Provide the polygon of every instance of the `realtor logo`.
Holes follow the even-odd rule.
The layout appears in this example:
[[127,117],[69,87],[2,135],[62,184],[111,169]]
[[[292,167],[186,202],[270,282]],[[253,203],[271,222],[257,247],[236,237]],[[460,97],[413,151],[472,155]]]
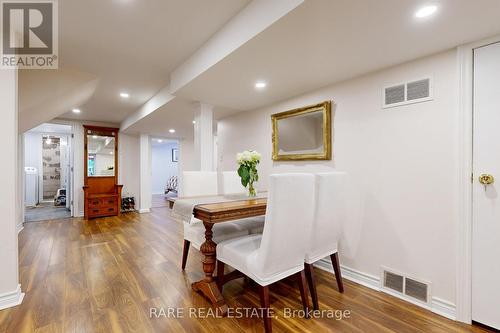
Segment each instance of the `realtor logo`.
[[58,69],[58,43],[57,0],[51,0],[27,1],[11,0],[1,0],[1,19],[2,17],[1,32],[1,59],[0,68],[41,69]]

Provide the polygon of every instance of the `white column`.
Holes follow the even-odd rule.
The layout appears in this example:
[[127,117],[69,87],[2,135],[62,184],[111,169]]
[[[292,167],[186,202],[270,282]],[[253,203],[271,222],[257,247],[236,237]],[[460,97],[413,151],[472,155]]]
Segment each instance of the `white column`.
[[214,146],[213,123],[213,106],[203,103],[199,103],[198,109],[195,115],[194,137],[195,165],[196,169],[202,171],[213,171],[214,159]]
[[17,215],[17,222],[16,229],[18,233],[24,228],[24,221],[25,217],[24,212],[25,200],[25,185],[24,168],[25,164],[24,147],[24,134],[18,134],[18,138],[17,143],[18,143],[17,158],[17,175],[16,179],[17,189],[17,205],[16,209]]
[[14,70],[0,70],[0,109],[2,113],[2,120],[0,123],[0,132],[4,158],[0,166],[0,184],[2,184],[2,191],[0,191],[0,211],[2,214],[0,221],[0,260],[1,264],[0,273],[0,309],[11,307],[21,303],[24,295],[21,291],[21,287],[19,283],[18,268],[18,245],[17,220],[19,216],[18,211],[20,209],[18,201],[19,191],[19,183],[18,160],[17,147],[18,149],[18,126],[17,119],[18,115],[17,96],[17,72]]
[[150,212],[152,197],[151,180],[152,182],[151,159],[151,143],[149,135],[141,134],[140,137],[140,206],[139,213],[146,213]]

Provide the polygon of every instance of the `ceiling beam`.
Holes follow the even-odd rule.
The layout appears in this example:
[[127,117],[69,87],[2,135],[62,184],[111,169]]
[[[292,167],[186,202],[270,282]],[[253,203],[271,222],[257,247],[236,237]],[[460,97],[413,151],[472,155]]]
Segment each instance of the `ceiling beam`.
[[253,0],[241,11],[236,15],[221,29],[183,63],[170,74],[170,84],[162,89],[138,110],[129,116],[121,123],[120,130],[124,131],[170,102],[175,99],[175,92],[226,57],[257,35],[304,2],[304,0]]
[[175,96],[170,93],[170,87],[166,86],[157,93],[140,108],[140,109],[129,116],[121,123],[120,128],[121,131],[124,131],[142,119],[146,117],[168,103],[175,99]]
[[194,79],[226,57],[301,4],[304,0],[254,0],[235,16],[218,32],[212,37],[199,49],[170,74],[170,82],[171,92],[174,93]]

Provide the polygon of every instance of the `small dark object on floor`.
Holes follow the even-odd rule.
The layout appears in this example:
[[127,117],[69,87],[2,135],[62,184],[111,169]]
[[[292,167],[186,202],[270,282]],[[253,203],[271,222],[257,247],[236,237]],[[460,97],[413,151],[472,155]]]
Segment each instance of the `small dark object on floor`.
[[122,200],[122,205],[121,210],[122,212],[126,212],[135,211],[135,198],[133,197],[123,197]]

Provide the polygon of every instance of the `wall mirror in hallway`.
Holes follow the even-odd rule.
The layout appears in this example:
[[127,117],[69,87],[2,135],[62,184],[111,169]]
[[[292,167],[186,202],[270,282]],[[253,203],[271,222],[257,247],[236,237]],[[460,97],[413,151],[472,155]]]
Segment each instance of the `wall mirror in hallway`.
[[112,133],[106,133],[92,132],[87,135],[87,176],[91,177],[115,176],[115,138]]
[[296,160],[331,160],[331,102],[327,101],[322,103],[288,111],[272,115],[273,135],[272,134],[273,148],[273,160],[277,161]]

